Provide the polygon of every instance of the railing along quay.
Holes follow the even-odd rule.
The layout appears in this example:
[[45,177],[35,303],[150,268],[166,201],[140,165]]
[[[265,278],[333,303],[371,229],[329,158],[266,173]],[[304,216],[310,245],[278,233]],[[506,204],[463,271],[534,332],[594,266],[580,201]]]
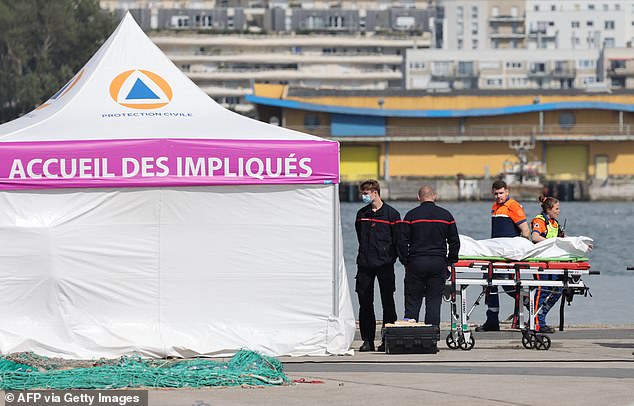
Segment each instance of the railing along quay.
[[359,140],[426,141],[435,141],[439,140],[444,142],[512,140],[517,139],[533,138],[537,141],[562,140],[584,140],[588,141],[599,140],[634,140],[634,136],[631,125],[587,125],[583,124],[564,128],[558,125],[533,126],[519,125],[466,126],[462,127],[450,126],[416,127],[386,126],[384,134],[370,134],[361,132],[343,135],[333,134],[331,126],[287,126],[288,128],[326,138],[343,139],[352,141]]

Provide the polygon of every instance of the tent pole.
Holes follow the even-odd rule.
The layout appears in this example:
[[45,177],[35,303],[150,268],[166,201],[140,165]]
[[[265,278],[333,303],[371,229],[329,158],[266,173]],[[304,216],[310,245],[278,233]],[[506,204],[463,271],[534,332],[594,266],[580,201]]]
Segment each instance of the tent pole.
[[339,254],[341,247],[339,246],[341,239],[340,228],[339,192],[339,184],[335,183],[331,189],[333,194],[332,198],[333,206],[332,214],[333,234],[333,264],[332,268],[333,272],[332,281],[333,286],[332,293],[332,313],[334,317],[339,317]]

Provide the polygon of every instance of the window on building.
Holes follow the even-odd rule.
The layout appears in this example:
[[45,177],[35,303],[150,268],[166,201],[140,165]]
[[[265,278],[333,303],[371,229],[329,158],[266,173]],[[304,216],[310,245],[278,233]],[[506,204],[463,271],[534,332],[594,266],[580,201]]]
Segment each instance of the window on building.
[[480,70],[495,70],[500,69],[500,63],[497,61],[480,61],[479,66]]
[[511,26],[512,32],[512,33],[516,34],[518,33],[522,34],[521,29],[522,26],[515,22],[513,22]]
[[617,2],[614,6],[615,11],[620,11],[621,9],[621,5],[618,3]]
[[432,74],[444,76],[449,74],[451,66],[451,62],[445,61],[438,61],[432,63]]
[[535,4],[534,7],[534,11],[538,11],[537,12],[541,9],[540,8],[538,4]]
[[189,27],[190,25],[190,20],[188,16],[172,16],[171,19],[171,24],[172,28],[182,28]]
[[579,28],[580,26],[580,25],[579,21],[572,21],[571,23],[571,27],[574,28]]
[[588,10],[595,10],[595,5],[593,4],[588,4]]
[[528,82],[527,78],[523,77],[511,77],[510,80],[510,87],[515,88],[523,88],[527,87]]
[[472,42],[472,49],[478,49],[479,45],[479,43],[478,39],[473,39]]
[[611,77],[611,87],[614,88],[624,88],[625,86],[625,78],[617,78],[613,77],[612,79]]
[[514,69],[514,70],[523,68],[523,63],[519,61],[509,61],[505,63],[506,69]]
[[576,11],[580,11],[581,9],[580,3],[579,5],[578,3],[574,5],[574,10]]
[[471,9],[472,18],[478,18],[478,7],[474,6]]
[[495,6],[491,8],[491,14],[493,17],[497,17],[499,14],[499,7]]
[[554,5],[551,5],[551,11],[556,11],[556,5],[552,4]]
[[595,60],[591,59],[581,59],[580,61],[579,59],[577,65],[579,69],[593,69],[596,65],[596,64]]
[[457,42],[457,48],[459,49],[463,49],[463,39],[458,39]]
[[304,117],[304,128],[309,130],[313,130],[318,128],[320,125],[320,118],[318,115],[312,114],[306,114]]
[[610,69],[614,70],[615,69],[625,69],[625,67],[626,65],[624,60],[622,59],[610,59]]
[[614,48],[615,46],[615,39],[611,37],[606,37],[604,41],[604,46],[607,48]]
[[607,30],[614,30],[615,28],[615,24],[614,20],[606,20],[604,23],[604,28]]
[[461,22],[460,21],[457,25],[457,35],[461,36],[462,34],[463,36],[463,23]]
[[513,17],[517,17],[518,15],[518,7],[516,6],[512,6],[511,9],[511,16]]
[[571,112],[561,112],[559,116],[559,124],[560,128],[565,129],[570,129],[574,127],[576,123],[575,113]]
[[458,18],[462,18],[464,15],[464,11],[462,6],[458,6],[456,12]]
[[501,78],[487,78],[485,81],[486,85],[492,87],[502,87],[503,85],[503,79]]
[[603,9],[604,11],[608,11],[609,9],[609,5],[606,3],[603,4]]
[[474,62],[470,61],[459,61],[458,64],[458,74],[464,76],[470,76],[474,74]]
[[593,27],[594,26],[594,22],[592,20],[588,20],[586,24],[588,28],[589,27]]

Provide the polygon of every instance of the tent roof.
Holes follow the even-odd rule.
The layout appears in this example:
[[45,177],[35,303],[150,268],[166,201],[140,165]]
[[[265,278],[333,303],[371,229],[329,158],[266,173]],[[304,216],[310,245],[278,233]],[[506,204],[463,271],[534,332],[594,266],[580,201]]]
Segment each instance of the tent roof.
[[79,72],[61,89],[46,102],[33,111],[13,121],[0,125],[0,142],[171,138],[241,140],[326,140],[310,135],[271,125],[236,114],[217,104],[178,69],[145,34],[128,12],[111,36]]

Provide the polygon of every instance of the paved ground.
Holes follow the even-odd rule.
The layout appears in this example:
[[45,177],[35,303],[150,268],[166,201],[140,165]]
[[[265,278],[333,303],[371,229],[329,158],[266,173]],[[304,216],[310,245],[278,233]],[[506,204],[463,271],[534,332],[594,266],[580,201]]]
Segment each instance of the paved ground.
[[[287,375],[292,379],[305,382],[282,387],[201,389],[197,390],[151,390],[150,405],[327,405],[471,405],[591,405],[595,406],[634,405],[634,325],[622,328],[572,328],[552,335],[552,348],[548,351],[527,350],[522,347],[520,334],[515,332],[477,333],[477,344],[472,351],[450,350],[443,345],[446,332],[442,332],[441,352],[431,355],[388,355],[380,353],[356,353],[351,356],[282,358]],[[360,342],[356,340],[352,348],[358,348]]]

